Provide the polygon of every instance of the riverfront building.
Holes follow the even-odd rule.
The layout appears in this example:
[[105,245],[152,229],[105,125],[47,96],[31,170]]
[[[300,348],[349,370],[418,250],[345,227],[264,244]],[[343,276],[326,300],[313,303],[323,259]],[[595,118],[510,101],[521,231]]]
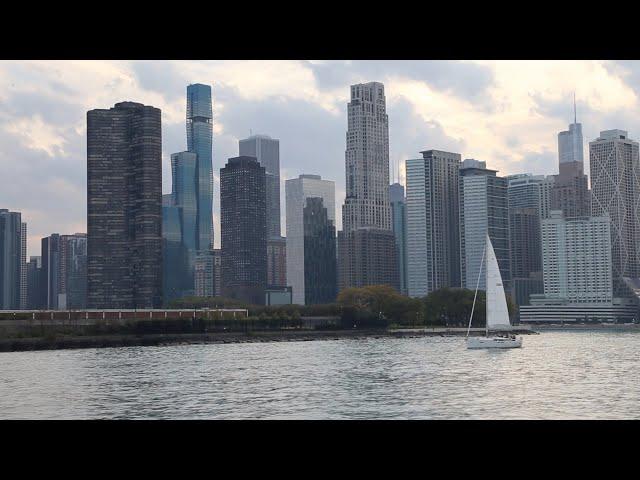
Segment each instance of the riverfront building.
[[26,308],[26,223],[21,222],[21,212],[11,212],[6,209],[0,209],[0,309],[9,310],[22,309]]
[[267,237],[266,214],[266,179],[265,168],[260,165],[255,157],[241,156],[229,159],[227,165],[220,170],[221,208],[222,274],[223,285],[222,292],[224,297],[235,298],[254,304],[264,304],[264,292],[267,285]]
[[239,155],[244,156],[255,157],[261,166],[265,168],[266,182],[267,235],[268,239],[281,239],[280,194],[280,173],[279,140],[270,137],[266,135],[254,135],[239,141]]
[[407,222],[407,272],[408,294],[413,297],[423,297],[435,290],[445,287],[460,287],[459,199],[459,180],[460,154],[435,150],[422,151],[423,158],[406,160]]
[[589,143],[591,182],[592,186],[591,197],[591,216],[608,216],[611,221],[611,254],[615,295],[628,295],[623,278],[640,278],[640,210],[637,205],[640,194],[640,165],[638,143],[628,138],[627,132],[622,130],[602,131],[597,139]]
[[132,102],[120,102],[110,109],[90,110],[87,114],[87,251],[88,260],[87,285],[88,308],[156,308],[162,304],[162,222],[161,113],[159,109]]
[[[318,175],[309,175],[303,174],[297,178],[285,180],[286,206],[286,224],[287,232],[286,245],[287,253],[286,257],[287,277],[288,284],[292,287],[292,300],[293,304],[330,303],[335,301],[337,287],[335,221],[335,182],[324,180]],[[311,286],[311,291],[306,290]]]
[[[342,212],[342,230],[338,235],[339,290],[349,287],[359,287],[384,283],[399,289],[398,268],[396,256],[395,239],[391,226],[391,215],[389,197],[389,125],[383,84],[376,82],[351,85],[350,100],[348,107],[348,127],[346,135],[345,167],[346,181],[346,196]],[[381,254],[381,258],[370,258],[373,252]],[[363,245],[367,247],[368,251],[362,250]]]

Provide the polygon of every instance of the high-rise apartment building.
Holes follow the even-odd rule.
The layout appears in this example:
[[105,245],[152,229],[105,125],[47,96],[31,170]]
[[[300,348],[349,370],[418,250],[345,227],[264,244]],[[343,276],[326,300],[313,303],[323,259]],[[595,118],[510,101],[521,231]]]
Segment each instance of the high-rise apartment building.
[[241,156],[229,159],[227,165],[220,170],[221,212],[221,234],[223,297],[236,298],[252,304],[263,304],[267,278],[267,240],[266,217],[266,181],[265,170],[254,157]]
[[[296,178],[285,180],[286,206],[286,252],[287,283],[292,287],[292,300],[293,304],[330,303],[335,301],[336,286],[335,205],[335,182],[328,180],[324,180],[318,175],[303,174]],[[333,228],[333,239],[328,238]],[[309,284],[314,291],[307,292]],[[316,291],[316,286],[321,291]]]
[[196,181],[196,208],[197,212],[196,227],[196,250],[209,250],[213,248],[213,184],[212,151],[213,123],[211,85],[193,84],[187,87],[186,131],[187,135],[187,151],[197,154],[195,171]]
[[[387,284],[399,289],[398,269],[394,235],[391,229],[391,215],[389,199],[389,130],[384,87],[380,82],[351,85],[351,97],[348,106],[348,129],[346,135],[345,168],[346,178],[346,197],[342,212],[342,230],[338,235],[339,289],[378,284]],[[375,259],[367,256],[372,252],[383,252],[383,258]],[[361,246],[369,248],[369,254],[362,251]]]
[[406,200],[404,192],[404,186],[398,183],[390,184],[389,191],[392,219],[392,228],[395,237],[398,263],[399,287],[402,294],[407,295],[407,258],[406,235]]
[[508,213],[507,178],[496,176],[497,170],[486,169],[486,162],[466,158],[461,164],[459,170],[460,258],[461,286],[468,289],[486,289],[486,277],[483,273],[486,267],[483,259],[487,233],[491,240],[500,271],[505,290],[509,288],[511,276],[509,241],[509,217]]
[[88,266],[87,296],[88,308],[146,308],[159,307],[162,302],[162,222],[161,113],[159,109],[132,102],[120,102],[110,109],[97,109],[87,112],[87,244]]
[[602,131],[597,139],[589,143],[591,182],[591,216],[608,216],[610,220],[612,270],[614,286],[614,293],[622,295],[625,290],[623,277],[636,278],[640,276],[640,211],[638,204],[640,197],[640,165],[638,143],[628,138],[627,132],[622,130]]
[[26,232],[22,230],[26,224],[21,222],[21,212],[11,212],[6,209],[0,209],[0,309],[7,310],[13,310],[26,307],[21,303],[23,298],[23,279],[26,280]]
[[255,157],[261,166],[265,168],[266,180],[267,235],[269,239],[279,239],[281,235],[280,192],[280,171],[279,140],[270,137],[266,135],[253,135],[248,138],[239,141],[239,155],[244,156]]
[[551,211],[549,218],[542,221],[542,237],[544,293],[546,299],[557,299],[572,303],[611,303],[613,299],[611,257],[610,221],[608,217],[577,217],[566,220],[561,211]]
[[558,138],[559,174],[555,176],[555,180],[552,188],[551,203],[551,208],[555,210],[562,210],[566,218],[590,215],[590,196],[587,177],[584,173],[582,125],[574,120],[574,123],[569,125],[569,130],[560,132]]
[[407,244],[407,273],[408,295],[415,297],[424,296],[440,288],[460,286],[459,198],[459,170],[461,158],[460,154],[435,150],[422,151],[423,158],[406,160]]

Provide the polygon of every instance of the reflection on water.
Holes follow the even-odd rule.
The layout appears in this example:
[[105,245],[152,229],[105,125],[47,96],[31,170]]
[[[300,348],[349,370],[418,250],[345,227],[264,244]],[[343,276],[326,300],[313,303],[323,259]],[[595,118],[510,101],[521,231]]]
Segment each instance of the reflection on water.
[[522,350],[467,350],[463,338],[369,339],[303,342],[259,343],[0,353],[0,418],[167,418],[171,419],[274,418],[329,419],[381,418],[396,419],[537,418],[640,418],[637,407],[640,396],[638,345],[640,334],[620,332],[549,332],[534,336],[525,336]]

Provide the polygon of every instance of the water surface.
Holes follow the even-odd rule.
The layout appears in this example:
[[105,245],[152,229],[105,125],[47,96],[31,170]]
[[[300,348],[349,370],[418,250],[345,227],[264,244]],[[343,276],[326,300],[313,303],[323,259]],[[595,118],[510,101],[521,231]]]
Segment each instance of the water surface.
[[614,419],[639,418],[640,382],[639,332],[579,332],[550,332],[525,336],[522,350],[467,350],[461,337],[382,338],[376,339],[197,345],[0,353],[0,419],[425,419]]

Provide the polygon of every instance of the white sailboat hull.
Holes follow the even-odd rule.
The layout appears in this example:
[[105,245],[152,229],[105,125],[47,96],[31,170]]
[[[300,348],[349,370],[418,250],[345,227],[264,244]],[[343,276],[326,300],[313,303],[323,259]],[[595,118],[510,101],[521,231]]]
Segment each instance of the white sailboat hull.
[[505,337],[469,337],[467,340],[467,349],[476,349],[499,348],[503,349],[508,348],[520,348],[522,345],[522,338],[518,337],[513,338]]

